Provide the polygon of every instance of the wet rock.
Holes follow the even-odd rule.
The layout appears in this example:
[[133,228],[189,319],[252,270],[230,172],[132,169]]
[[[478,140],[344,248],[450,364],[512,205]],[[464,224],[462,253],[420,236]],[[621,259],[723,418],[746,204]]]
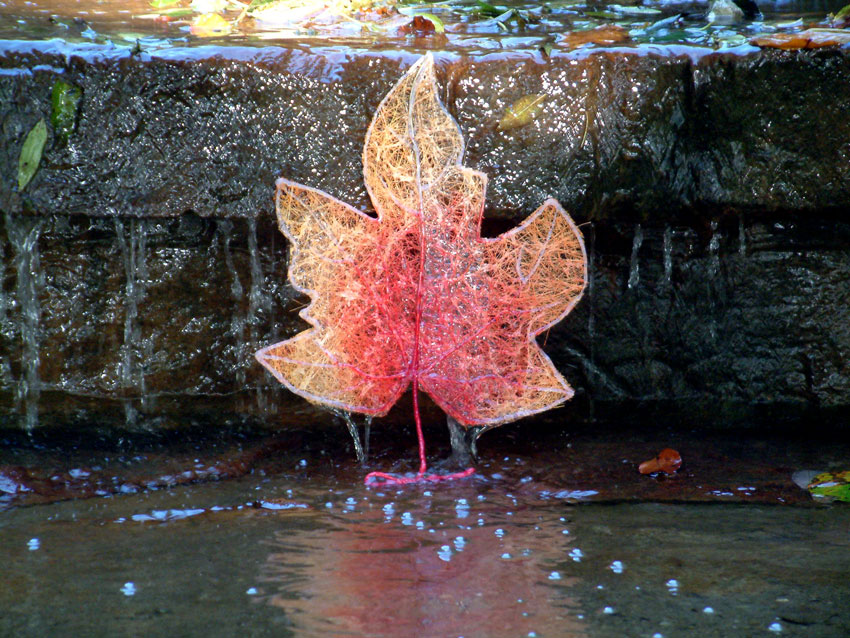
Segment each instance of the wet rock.
[[[658,219],[699,218],[731,206],[764,211],[834,208],[850,203],[850,125],[844,107],[850,100],[850,53],[845,49],[794,52],[762,51],[747,46],[729,54],[679,46],[640,46],[632,49],[581,51],[541,59],[535,52],[473,57],[444,53],[439,61],[446,101],[468,140],[467,163],[490,175],[489,210],[508,219],[527,212],[551,194],[584,219],[627,216]],[[3,211],[101,215],[176,216],[191,210],[202,216],[254,217],[271,213],[271,185],[279,174],[318,187],[361,207],[367,204],[359,166],[364,133],[378,102],[416,55],[351,50],[343,54],[329,50],[202,48],[136,54],[120,48],[44,43],[6,43],[0,47],[0,117],[4,124],[0,133],[0,207]],[[40,170],[23,195],[15,190],[16,167],[22,138],[41,117],[50,118],[52,88],[60,80],[81,90],[76,126],[65,147],[52,129]],[[540,113],[528,126],[498,131],[498,124],[513,104],[530,95],[543,96]]]
[[[54,43],[7,43],[0,47],[0,209],[4,214],[0,239],[0,428],[47,426],[157,430],[254,418],[273,425],[316,416],[262,372],[251,356],[256,349],[304,329],[296,313],[303,303],[285,283],[287,248],[272,219],[272,183],[280,173],[367,208],[359,160],[366,127],[380,99],[415,56],[352,51],[345,55],[289,49],[199,49],[136,55],[103,46],[75,47]],[[532,54],[467,58],[445,53],[439,60],[445,100],[468,140],[466,163],[490,175],[486,231],[499,233],[553,194],[582,222],[590,253],[591,285],[575,312],[546,336],[546,349],[579,392],[563,419],[652,421],[722,425],[763,424],[847,413],[850,400],[848,281],[850,274],[850,229],[842,213],[850,202],[850,118],[849,54],[846,50],[705,52],[693,49],[640,47],[627,51],[581,51],[544,60]],[[80,90],[74,125],[62,140],[51,129],[41,166],[23,194],[15,187],[19,146],[34,122],[50,116],[52,90],[59,79]],[[534,116],[508,128],[498,126],[507,112],[529,96],[543,96]]]

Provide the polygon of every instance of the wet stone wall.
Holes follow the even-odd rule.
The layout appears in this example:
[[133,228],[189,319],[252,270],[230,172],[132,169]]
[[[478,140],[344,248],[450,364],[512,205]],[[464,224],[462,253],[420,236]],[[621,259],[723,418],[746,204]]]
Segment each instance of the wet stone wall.
[[[381,98],[416,55],[403,53],[212,49],[137,55],[101,47],[13,43],[0,46],[0,269],[0,428],[48,427],[173,428],[199,422],[221,423],[251,419],[270,426],[305,411],[305,404],[278,387],[252,359],[254,350],[305,328],[296,313],[305,302],[286,285],[286,246],[273,221],[273,180],[280,174],[325,190],[357,206],[368,207],[359,162],[366,126]],[[656,420],[690,424],[774,426],[800,417],[842,415],[850,405],[850,303],[850,131],[847,51],[712,54],[691,50],[640,50],[544,57],[439,57],[445,100],[468,141],[465,163],[490,175],[486,233],[501,232],[526,216],[547,196],[558,196],[583,227],[591,263],[590,287],[574,313],[544,336],[546,350],[578,391],[575,400],[558,414],[562,420]],[[40,168],[23,193],[16,189],[17,162],[23,138],[41,116],[50,121],[51,91],[59,77],[82,90],[72,133],[63,143],[51,128]],[[543,110],[519,127],[499,126],[510,105],[527,95],[545,95]]]

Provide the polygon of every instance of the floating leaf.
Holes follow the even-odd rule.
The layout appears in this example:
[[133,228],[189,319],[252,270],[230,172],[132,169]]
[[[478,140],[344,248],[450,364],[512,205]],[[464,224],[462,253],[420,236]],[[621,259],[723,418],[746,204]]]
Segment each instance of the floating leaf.
[[511,105],[507,110],[501,119],[497,128],[504,131],[518,128],[530,124],[541,113],[543,104],[546,98],[546,95],[530,94],[524,96]]
[[812,479],[808,486],[809,491],[815,496],[832,498],[838,500],[850,502],[850,471],[843,471],[836,473],[823,473],[819,474]]
[[850,42],[850,31],[838,29],[821,29],[814,28],[796,33],[776,33],[754,37],[749,42],[755,46],[776,48],[788,50],[809,49],[843,45]]
[[430,13],[420,13],[418,15],[430,21],[433,25],[436,33],[445,33],[445,28],[444,24],[441,19],[434,15]]
[[[459,128],[438,99],[433,59],[429,54],[416,63],[382,101],[367,132],[363,160],[365,184],[378,217],[371,217],[318,190],[280,178],[277,183],[276,207],[280,228],[293,244],[289,275],[293,285],[312,299],[300,315],[313,326],[292,338],[259,351],[256,358],[287,388],[311,401],[334,409],[384,416],[407,388],[413,386],[414,418],[420,443],[420,471],[415,479],[391,478],[395,483],[446,478],[427,475],[417,393],[423,389],[449,415],[462,425],[494,426],[555,407],[572,397],[573,391],[534,339],[565,316],[575,306],[586,285],[586,256],[580,230],[556,201],[549,199],[518,227],[492,239],[479,236],[487,177],[460,164],[465,146]],[[367,480],[389,475],[372,473]]]
[[197,37],[210,37],[228,35],[232,30],[230,23],[220,15],[212,13],[198,16],[193,22],[190,28],[190,32]]
[[629,32],[624,28],[618,25],[604,25],[592,29],[581,31],[575,31],[564,34],[559,38],[559,44],[570,50],[575,49],[587,44],[607,45],[630,42],[630,37]]
[[59,79],[53,86],[51,101],[52,108],[51,113],[51,123],[54,133],[61,144],[66,144],[75,127],[78,103],[81,97],[80,89]]
[[442,21],[430,14],[416,14],[410,22],[398,28],[398,32],[402,34],[411,35],[425,35],[435,33],[444,33],[445,29]]
[[478,9],[478,13],[485,16],[490,17],[495,17],[499,16],[504,13],[505,9],[503,8],[499,8],[493,5],[482,0],[476,0],[476,4]]
[[830,22],[831,26],[838,28],[845,28],[850,27],[850,3],[841,9],[833,16],[831,18]]
[[43,117],[30,131],[27,135],[22,146],[19,159],[18,172],[18,192],[23,191],[37,171],[42,155],[43,150],[47,139],[47,127]]

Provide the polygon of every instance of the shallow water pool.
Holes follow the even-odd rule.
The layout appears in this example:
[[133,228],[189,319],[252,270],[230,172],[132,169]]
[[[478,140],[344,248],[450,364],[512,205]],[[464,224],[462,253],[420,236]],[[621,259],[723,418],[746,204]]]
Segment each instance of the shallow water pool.
[[[485,448],[476,474],[471,479],[437,485],[364,487],[363,468],[339,455],[291,449],[238,478],[94,498],[17,506],[0,513],[3,586],[0,590],[0,636],[116,636],[120,635],[476,637],[579,636],[793,636],[845,638],[850,632],[850,508],[841,503],[814,503],[791,482],[789,470],[818,460],[835,465],[847,456],[846,445],[824,453],[796,441],[725,440],[678,435],[685,462],[677,477],[639,476],[633,462],[662,439],[590,436],[551,440],[535,449],[495,435]],[[378,457],[372,467],[390,463]]]

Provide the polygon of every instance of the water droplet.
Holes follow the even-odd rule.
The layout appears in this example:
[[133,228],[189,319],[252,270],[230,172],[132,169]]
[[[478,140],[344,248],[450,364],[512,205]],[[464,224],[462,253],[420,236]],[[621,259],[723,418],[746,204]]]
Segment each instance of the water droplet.
[[28,541],[27,546],[30,551],[35,551],[39,549],[40,547],[40,540],[37,538],[32,538]]
[[712,607],[708,606],[703,609],[703,613],[708,614],[712,614],[714,613],[714,609]]
[[781,623],[777,622],[773,622],[772,624],[768,626],[768,630],[775,633],[781,633],[783,630]]
[[609,567],[614,573],[619,574],[623,572],[624,567],[622,562],[618,560],[614,560]]
[[584,556],[582,551],[578,548],[574,548],[569,552],[569,556],[571,557],[573,561],[577,562],[581,562],[581,560]]
[[613,614],[615,612],[614,608],[610,606],[606,606],[603,610],[603,613],[608,615]]
[[136,592],[135,586],[133,582],[126,582],[123,586],[120,591],[126,596],[133,596]]
[[256,588],[252,587],[248,589],[247,588],[246,593],[248,595],[257,595],[258,591]]
[[450,546],[444,544],[437,553],[439,558],[448,563],[451,559],[452,554]]
[[413,520],[412,514],[409,512],[404,512],[401,516],[401,521],[403,525],[408,526],[413,525],[414,521]]
[[549,574],[548,579],[551,580],[559,580],[561,579],[561,575],[558,571],[554,571]]
[[494,532],[495,535],[500,538],[504,537],[505,533],[503,529],[501,528],[497,528]]

